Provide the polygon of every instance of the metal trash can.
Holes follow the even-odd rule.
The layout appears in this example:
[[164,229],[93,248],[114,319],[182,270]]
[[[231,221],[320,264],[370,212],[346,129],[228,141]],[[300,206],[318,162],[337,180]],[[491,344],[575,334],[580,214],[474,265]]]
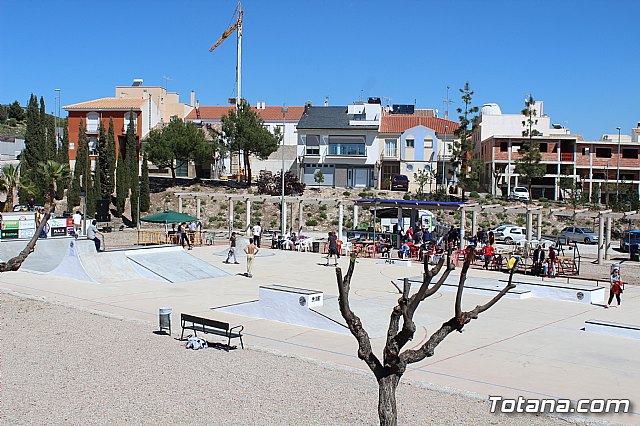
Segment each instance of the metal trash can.
[[169,335],[171,335],[171,318],[172,308],[168,307],[162,307],[164,308],[159,308],[159,324],[160,332],[161,332],[165,329],[169,331]]
[[640,262],[640,244],[631,244],[630,247],[630,261],[633,261]]
[[317,241],[313,241],[312,244],[312,252],[316,253],[320,253],[320,244],[322,244],[321,242]]

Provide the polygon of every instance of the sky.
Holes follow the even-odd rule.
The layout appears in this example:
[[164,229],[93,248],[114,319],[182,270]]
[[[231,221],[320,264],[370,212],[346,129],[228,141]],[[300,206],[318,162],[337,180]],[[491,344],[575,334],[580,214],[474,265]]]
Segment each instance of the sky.
[[[620,126],[624,135],[640,121],[640,58],[638,54],[640,1],[634,0],[514,0],[408,0],[404,1],[362,0],[247,0],[242,3],[244,10],[242,96],[252,104],[261,99],[268,105],[303,105],[307,101],[320,106],[328,96],[329,105],[345,105],[372,97],[381,97],[384,104],[415,104],[419,108],[436,108],[442,113],[449,85],[450,118],[457,120],[456,108],[461,106],[459,89],[468,81],[474,91],[473,104],[498,103],[504,113],[519,113],[528,94],[545,102],[545,111],[553,121],[592,141]],[[193,89],[201,105],[226,105],[228,97],[235,97],[236,38],[233,34],[212,53],[208,51],[231,23],[236,0],[182,1],[153,0],[93,2],[57,0],[0,0],[0,103],[27,102],[31,93],[45,97],[48,111],[54,111],[55,89],[60,88],[62,105],[115,95],[115,85],[130,85],[135,77],[144,79],[144,85],[167,85],[168,90],[177,92],[186,104]]]

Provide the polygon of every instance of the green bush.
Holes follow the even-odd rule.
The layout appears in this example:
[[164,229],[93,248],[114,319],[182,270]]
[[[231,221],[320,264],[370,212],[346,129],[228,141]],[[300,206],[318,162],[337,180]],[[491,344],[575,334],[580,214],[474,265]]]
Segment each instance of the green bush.
[[469,197],[472,198],[476,199],[480,198],[480,196],[478,192],[476,191],[472,191],[469,193]]
[[208,222],[214,222],[220,219],[216,216],[211,216],[209,217],[208,218]]
[[327,219],[327,214],[325,212],[321,212],[319,215],[320,219],[325,220]]
[[404,200],[411,200],[412,198],[411,193],[408,192],[404,194],[403,197]]
[[339,225],[339,220],[332,220],[331,223],[332,226],[336,226]]
[[542,203],[543,203],[548,201],[549,200],[545,197],[541,197],[537,200]]
[[319,208],[320,211],[326,211],[328,207],[326,204],[322,204],[324,205],[320,205]]
[[559,233],[557,229],[554,228],[551,233],[553,235],[557,235]]
[[346,191],[341,194],[346,197],[347,197],[351,195],[352,194],[348,191]]
[[312,219],[309,219],[305,221],[305,225],[309,227],[317,226],[318,222],[316,220]]

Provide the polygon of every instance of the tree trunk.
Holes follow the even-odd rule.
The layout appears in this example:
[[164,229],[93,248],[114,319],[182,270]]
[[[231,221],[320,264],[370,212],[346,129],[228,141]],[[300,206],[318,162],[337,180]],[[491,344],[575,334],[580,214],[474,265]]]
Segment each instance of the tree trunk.
[[397,426],[397,421],[396,392],[397,386],[400,380],[400,376],[396,374],[389,374],[378,379],[379,391],[379,397],[378,410],[380,425],[383,426]]
[[172,167],[174,166],[170,167],[171,172],[172,176],[172,185],[175,186],[176,186],[177,182],[176,181],[176,168],[178,167]]
[[33,236],[25,248],[16,256],[10,259],[6,262],[0,262],[0,272],[14,271],[18,270],[29,255],[29,254],[33,252],[38,239],[43,230],[45,225],[50,217],[50,211],[48,210],[43,217]]
[[252,177],[250,161],[249,152],[245,150],[244,155],[245,171],[247,179],[247,184],[250,188],[252,181]]

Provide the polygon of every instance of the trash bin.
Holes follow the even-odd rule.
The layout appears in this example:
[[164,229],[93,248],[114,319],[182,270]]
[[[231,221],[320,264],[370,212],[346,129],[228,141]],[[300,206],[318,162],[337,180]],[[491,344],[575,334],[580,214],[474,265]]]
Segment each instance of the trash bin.
[[312,244],[312,252],[317,253],[321,252],[320,251],[320,246],[321,242],[317,241],[313,241]]
[[171,318],[172,308],[168,307],[162,307],[164,308],[159,308],[159,324],[160,330],[161,332],[166,329],[169,331],[169,335],[171,335]]
[[633,261],[640,262],[640,244],[631,244],[630,247],[630,260]]

